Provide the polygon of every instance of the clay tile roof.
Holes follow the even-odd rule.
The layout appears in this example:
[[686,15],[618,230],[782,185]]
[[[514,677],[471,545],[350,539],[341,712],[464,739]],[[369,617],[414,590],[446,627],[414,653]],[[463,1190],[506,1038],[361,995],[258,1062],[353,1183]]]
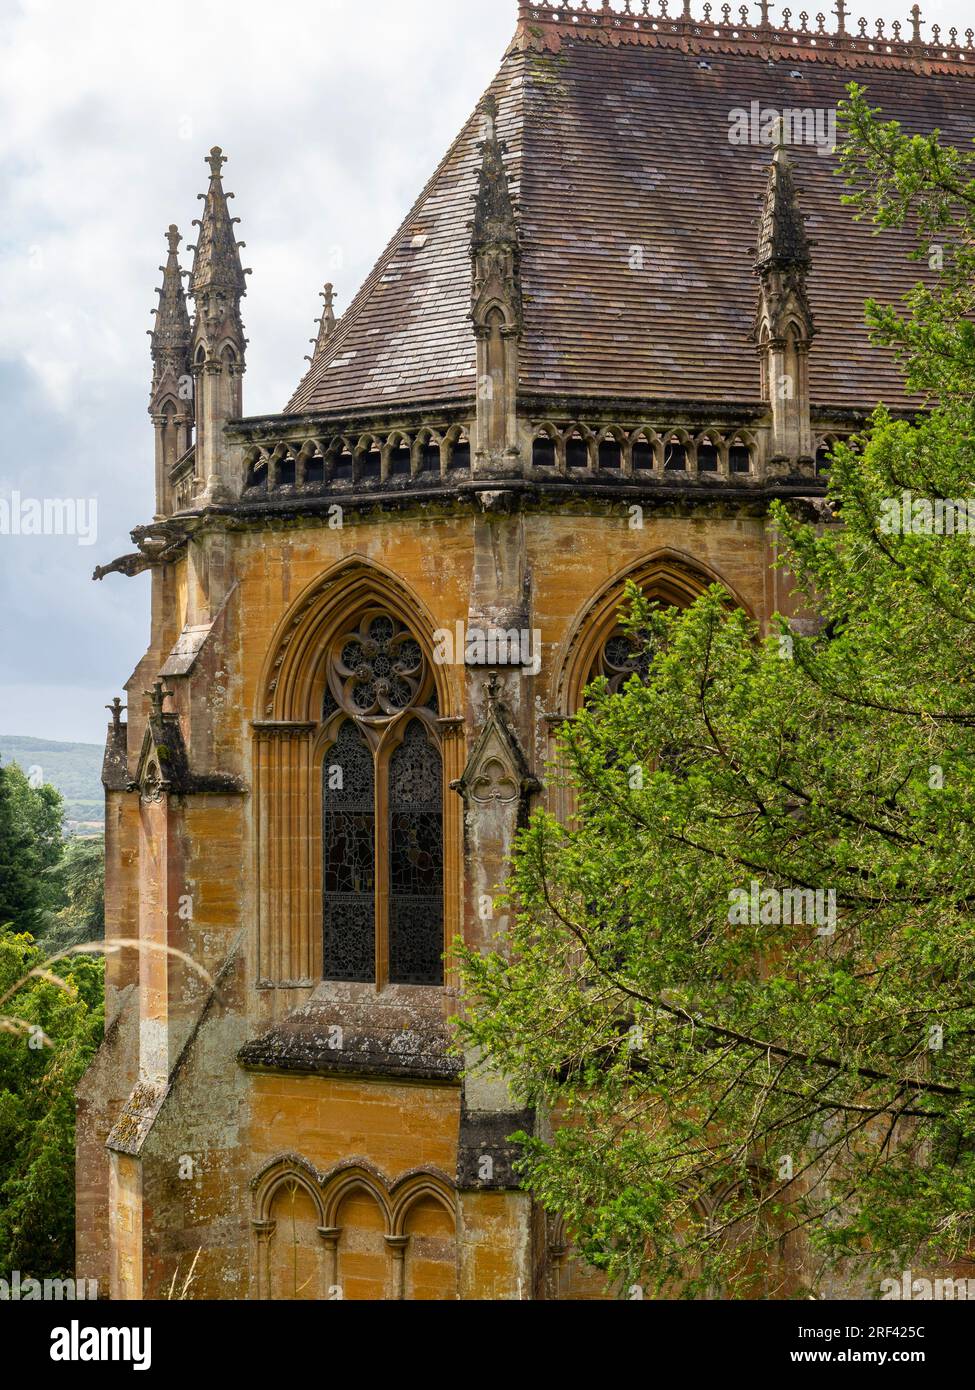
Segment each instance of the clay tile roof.
[[[648,24],[643,0],[617,0],[615,7],[597,3],[521,4],[518,31],[491,88],[521,235],[524,314],[519,390],[526,394],[755,402],[760,396],[759,369],[751,333],[757,304],[756,257],[773,150],[767,144],[731,143],[732,112],[751,122],[767,109],[819,112],[820,128],[854,79],[866,87],[869,100],[914,133],[937,129],[960,146],[975,139],[975,47],[921,41],[916,22],[906,39],[866,35],[862,24],[833,36],[687,19]],[[482,118],[475,112],[446,156],[290,401],[289,412],[338,411],[444,401],[474,394],[475,352],[471,323],[470,227],[478,183]],[[810,360],[813,405],[870,409],[880,398],[893,407],[907,404],[893,360],[868,345],[862,303],[870,296],[896,301],[920,276],[907,239],[891,233],[878,240],[841,203],[834,155],[809,144],[791,144],[789,156],[812,251],[809,287],[818,334]]]

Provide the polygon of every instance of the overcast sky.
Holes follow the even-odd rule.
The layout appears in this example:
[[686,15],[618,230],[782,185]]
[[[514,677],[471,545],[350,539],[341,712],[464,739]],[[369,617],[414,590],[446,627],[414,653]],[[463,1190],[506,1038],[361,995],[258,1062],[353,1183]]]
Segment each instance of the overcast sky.
[[[517,0],[152,0],[0,0],[0,415],[5,440],[0,465],[0,497],[93,499],[99,504],[97,542],[84,547],[73,537],[0,536],[0,733],[101,742],[107,717],[102,708],[128,678],[147,641],[149,577],[89,582],[93,568],[133,549],[127,532],[152,518],[153,436],[147,410],[150,369],[147,334],[165,252],[164,229],[175,220],[189,242],[208,174],[202,157],[216,143],[230,156],[225,172],[252,274],[244,312],[250,342],[244,412],[280,411],[302,374],[326,277],[335,281],[341,313],[491,79],[514,27]],[[924,4],[925,19],[965,30],[972,21],[969,0]],[[863,13],[905,19],[911,5],[885,2]]]

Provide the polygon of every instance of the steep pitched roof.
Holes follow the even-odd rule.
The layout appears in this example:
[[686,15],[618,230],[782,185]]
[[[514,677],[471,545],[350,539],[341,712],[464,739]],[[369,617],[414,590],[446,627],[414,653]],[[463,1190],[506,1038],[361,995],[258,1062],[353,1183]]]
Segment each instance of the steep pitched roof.
[[[573,7],[566,4],[538,10],[523,4],[520,27],[491,89],[499,105],[498,126],[520,225],[524,314],[519,390],[531,394],[756,402],[760,395],[759,369],[751,334],[758,299],[754,269],[772,150],[766,145],[734,145],[729,138],[733,111],[834,110],[852,79],[867,87],[869,100],[912,132],[939,128],[952,143],[969,144],[975,136],[975,52],[936,53],[911,43],[881,44],[844,35],[839,43],[752,30],[743,40],[727,25],[620,28],[608,6],[588,8],[585,27],[550,21]],[[470,314],[470,230],[479,165],[480,116],[473,115],[299,387],[289,412],[335,411],[442,401],[474,393],[475,355]],[[920,276],[907,237],[889,233],[879,240],[841,204],[835,157],[812,146],[792,145],[789,154],[813,251],[808,287],[819,334],[810,360],[813,405],[867,409],[881,399],[893,406],[906,404],[899,374],[889,355],[869,347],[862,307],[869,296],[896,301]]]

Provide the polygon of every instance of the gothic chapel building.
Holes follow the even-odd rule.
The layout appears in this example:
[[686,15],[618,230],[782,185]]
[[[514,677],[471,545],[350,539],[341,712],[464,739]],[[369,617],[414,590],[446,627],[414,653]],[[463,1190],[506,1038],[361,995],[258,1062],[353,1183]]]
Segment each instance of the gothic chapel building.
[[[78,1272],[122,1299],[158,1298],[196,1262],[190,1297],[213,1299],[572,1299],[604,1296],[598,1278],[575,1260],[565,1232],[518,1188],[508,1136],[540,1121],[517,1110],[500,1078],[466,1077],[448,1025],[460,1007],[453,941],[488,945],[505,923],[491,908],[516,829],[535,806],[559,804],[545,780],[557,730],[596,673],[623,678],[632,666],[617,612],[628,579],[665,603],[686,605],[717,580],[759,624],[790,608],[789,579],[776,568],[767,517],[771,498],[820,498],[830,445],[854,432],[880,399],[897,414],[911,409],[891,357],[870,347],[862,321],[865,298],[897,299],[919,274],[894,233],[877,242],[841,203],[835,156],[816,131],[855,79],[887,116],[966,145],[975,135],[975,46],[912,15],[903,26],[818,20],[704,5],[705,18],[655,0],[520,2],[515,35],[494,80],[342,318],[335,319],[330,286],[310,367],[281,415],[244,415],[246,278],[216,147],[187,279],[174,225],[152,335],[156,516],[132,533],[138,549],[97,574],[152,572],[150,644],[113,712],[105,756],[108,941],[139,941],[108,956],[106,1039],[78,1091]],[[801,1288],[801,1251],[784,1250],[775,1289]],[[769,111],[787,113],[773,143],[756,128]]]

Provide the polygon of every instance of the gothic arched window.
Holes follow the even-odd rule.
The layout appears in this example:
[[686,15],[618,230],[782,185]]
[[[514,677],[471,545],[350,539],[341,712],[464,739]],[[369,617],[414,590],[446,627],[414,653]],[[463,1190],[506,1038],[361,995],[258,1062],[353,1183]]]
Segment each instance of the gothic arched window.
[[370,608],[357,625],[332,644],[322,711],[327,737],[323,766],[323,897],[325,978],[337,981],[435,986],[443,984],[443,775],[433,676],[420,644],[403,624],[384,611]]

